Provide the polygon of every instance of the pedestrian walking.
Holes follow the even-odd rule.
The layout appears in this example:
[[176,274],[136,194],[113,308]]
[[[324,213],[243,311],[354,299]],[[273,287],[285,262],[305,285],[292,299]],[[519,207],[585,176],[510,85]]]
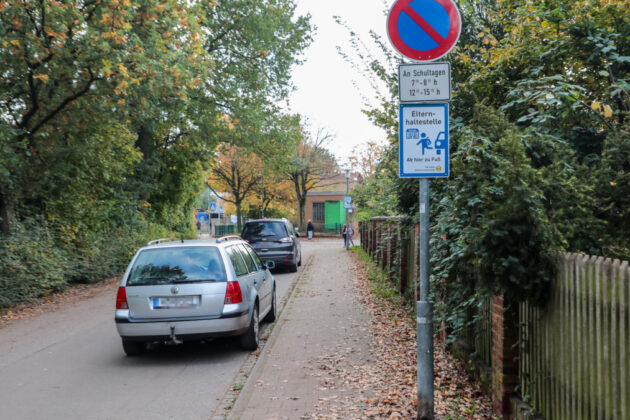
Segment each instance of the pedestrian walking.
[[310,240],[313,238],[314,226],[311,220],[309,219],[307,224],[307,228],[308,240]]
[[344,223],[342,230],[342,235],[344,242],[344,247],[346,247],[346,249],[348,244],[347,231],[347,227]]
[[348,241],[351,246],[354,246],[353,238],[354,230],[350,224],[347,229],[347,233]]
[[196,223],[197,232],[199,235],[201,228],[201,223],[198,219]]

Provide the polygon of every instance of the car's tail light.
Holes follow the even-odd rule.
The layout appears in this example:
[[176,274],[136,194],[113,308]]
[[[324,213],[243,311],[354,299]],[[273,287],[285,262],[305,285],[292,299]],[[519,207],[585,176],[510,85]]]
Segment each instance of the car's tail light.
[[237,281],[228,281],[225,298],[224,304],[234,304],[243,302],[242,295],[240,286]]
[[293,243],[293,239],[290,237],[284,237],[277,241],[280,243]]
[[127,300],[125,287],[119,287],[117,294],[116,303],[116,309],[129,309]]

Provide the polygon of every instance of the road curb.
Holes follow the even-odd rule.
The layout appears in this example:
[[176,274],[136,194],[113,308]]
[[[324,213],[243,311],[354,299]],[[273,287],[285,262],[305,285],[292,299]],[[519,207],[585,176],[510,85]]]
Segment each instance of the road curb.
[[312,264],[313,256],[310,256],[303,269],[299,274],[284,299],[279,302],[278,318],[262,339],[266,341],[261,350],[249,354],[236,375],[231,385],[222,399],[221,403],[210,418],[214,420],[238,419],[246,407],[246,405],[255,389],[255,378],[259,376],[259,372],[265,364],[260,362],[264,362],[274,344],[279,332],[286,321],[283,315],[286,306],[295,294],[301,281],[308,273]]

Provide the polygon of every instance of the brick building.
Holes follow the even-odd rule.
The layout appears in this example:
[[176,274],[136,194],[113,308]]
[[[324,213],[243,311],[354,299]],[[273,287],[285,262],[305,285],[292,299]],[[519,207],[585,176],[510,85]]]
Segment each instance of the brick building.
[[[343,203],[343,199],[346,194],[346,178],[344,173],[336,176],[328,182],[326,186],[307,193],[305,209],[305,222],[311,220],[315,227],[315,232],[340,232],[342,227],[346,222],[346,214]],[[357,173],[350,173],[349,185],[350,195],[352,195],[352,189],[359,184],[362,179],[361,175]],[[348,213],[348,219],[357,231],[357,224],[353,221],[355,220],[356,206]]]

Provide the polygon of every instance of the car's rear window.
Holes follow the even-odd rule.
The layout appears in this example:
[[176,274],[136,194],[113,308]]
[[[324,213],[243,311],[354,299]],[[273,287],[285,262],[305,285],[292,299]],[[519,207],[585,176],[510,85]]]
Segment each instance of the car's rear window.
[[136,260],[127,281],[127,286],[152,285],[198,282],[222,282],[226,281],[225,269],[217,247],[193,247],[187,248],[179,247],[172,248],[149,249],[142,251]]
[[280,222],[249,222],[244,226],[242,237],[248,240],[254,239],[261,240],[277,240],[287,236],[287,232],[284,223]]

